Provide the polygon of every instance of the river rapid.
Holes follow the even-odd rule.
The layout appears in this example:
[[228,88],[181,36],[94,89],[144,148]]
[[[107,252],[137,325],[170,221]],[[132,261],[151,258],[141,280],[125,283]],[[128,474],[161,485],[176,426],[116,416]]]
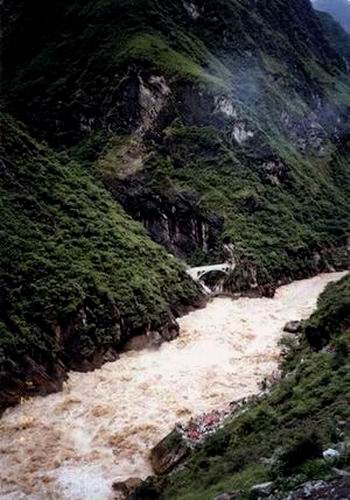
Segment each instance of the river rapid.
[[329,282],[339,279],[345,273],[332,273],[293,283],[279,289],[274,299],[261,298],[232,300],[228,298],[215,298],[203,309],[195,311],[180,319],[180,336],[170,343],[164,344],[157,350],[124,353],[118,361],[104,365],[101,369],[90,373],[71,373],[63,392],[45,397],[35,397],[12,409],[7,410],[0,422],[0,498],[8,500],[106,500],[111,498],[111,483],[133,477],[144,478],[152,472],[148,459],[149,450],[171,430],[176,422],[187,422],[191,417],[215,409],[223,409],[232,401],[258,392],[260,382],[276,370],[280,353],[278,345],[286,321],[307,318],[315,309],[318,296]]

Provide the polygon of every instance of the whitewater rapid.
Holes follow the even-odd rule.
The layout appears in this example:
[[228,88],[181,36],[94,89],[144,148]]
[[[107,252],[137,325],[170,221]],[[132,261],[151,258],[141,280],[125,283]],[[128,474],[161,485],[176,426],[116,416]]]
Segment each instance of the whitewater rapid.
[[228,298],[216,298],[203,309],[191,313],[180,320],[180,336],[171,343],[163,344],[158,350],[124,353],[117,362],[105,364],[101,369],[91,373],[71,373],[63,392],[45,397],[35,397],[12,409],[7,410],[0,423],[0,498],[8,500],[106,500],[111,498],[112,482],[133,477],[144,478],[152,472],[148,460],[149,450],[172,429],[176,422],[186,422],[193,416],[215,409],[221,409],[232,401],[258,392],[260,382],[276,370],[280,353],[278,345],[284,324],[291,320],[307,318],[315,309],[318,296],[329,282],[339,279],[345,273],[321,274],[311,279],[295,282],[279,289],[274,299],[261,298],[232,300]]

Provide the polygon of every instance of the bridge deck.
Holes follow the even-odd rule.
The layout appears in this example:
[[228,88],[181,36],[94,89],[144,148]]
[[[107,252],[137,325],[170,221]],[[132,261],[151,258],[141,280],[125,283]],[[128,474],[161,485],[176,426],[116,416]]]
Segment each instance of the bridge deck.
[[225,274],[226,274],[233,270],[235,266],[232,266],[228,263],[223,263],[221,264],[213,265],[196,267],[187,269],[187,273],[196,281],[201,281],[199,280],[205,276],[203,275],[205,275],[212,272],[221,272]]

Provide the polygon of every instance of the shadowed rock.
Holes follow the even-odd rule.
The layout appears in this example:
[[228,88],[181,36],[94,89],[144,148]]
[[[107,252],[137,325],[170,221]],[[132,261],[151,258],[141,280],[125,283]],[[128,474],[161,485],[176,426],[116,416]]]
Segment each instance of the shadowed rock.
[[181,433],[175,428],[171,433],[166,436],[161,442],[152,449],[150,458],[153,469],[156,474],[164,474],[170,471],[190,454],[190,448]]
[[302,322],[300,321],[289,321],[284,327],[284,332],[290,333],[293,334],[297,334],[301,332],[302,330]]

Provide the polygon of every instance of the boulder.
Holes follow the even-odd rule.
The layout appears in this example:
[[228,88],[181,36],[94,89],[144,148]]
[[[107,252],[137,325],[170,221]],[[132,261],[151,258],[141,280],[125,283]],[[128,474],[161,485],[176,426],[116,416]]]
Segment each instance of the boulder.
[[256,498],[267,497],[271,495],[273,491],[273,486],[274,486],[273,482],[267,482],[259,484],[258,484],[252,487],[250,491],[253,497]]
[[327,460],[337,460],[339,457],[340,459],[340,452],[335,449],[331,448],[327,449],[328,450],[323,451],[323,458]]
[[284,327],[284,332],[290,333],[293,334],[297,334],[301,332],[302,330],[302,322],[300,321],[289,321]]
[[176,427],[172,432],[165,437],[162,441],[153,448],[150,455],[150,459],[153,469],[156,474],[164,474],[170,471],[190,454],[191,448],[180,431]]
[[127,480],[122,482],[118,482],[114,483],[112,487],[114,492],[114,497],[113,495],[114,500],[129,500],[137,489],[143,484],[142,480],[138,478],[130,478]]

